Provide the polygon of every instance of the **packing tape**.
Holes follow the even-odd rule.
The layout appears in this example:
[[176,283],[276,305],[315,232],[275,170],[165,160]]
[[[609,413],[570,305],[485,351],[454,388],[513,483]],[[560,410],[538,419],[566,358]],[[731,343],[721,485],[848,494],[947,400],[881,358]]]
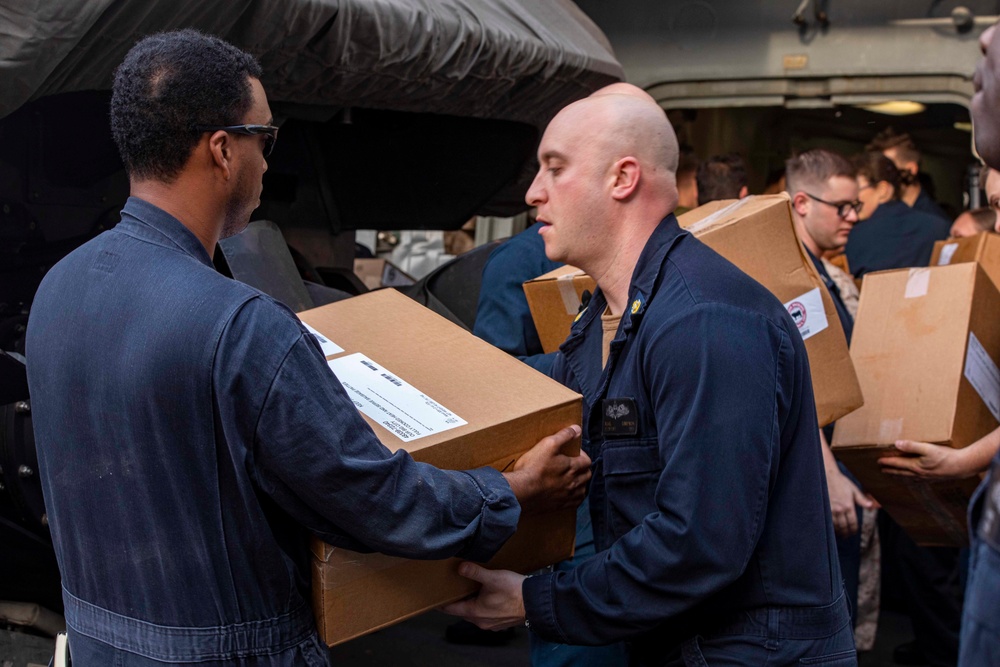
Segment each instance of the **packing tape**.
[[910,268],[907,282],[904,296],[907,298],[914,298],[926,296],[929,286],[930,272],[930,268]]
[[755,196],[751,195],[735,202],[699,220],[688,227],[687,229],[692,235],[696,235],[709,227],[718,221],[728,216],[754,199]]
[[949,243],[942,246],[938,261],[938,265],[949,265],[959,245],[958,243]]
[[578,274],[571,274],[559,276],[556,281],[567,314],[575,316],[580,310],[581,302],[576,290],[573,280]]
[[895,443],[895,441],[900,439],[903,431],[903,418],[882,419],[879,426],[879,436],[878,440],[879,444],[884,444]]

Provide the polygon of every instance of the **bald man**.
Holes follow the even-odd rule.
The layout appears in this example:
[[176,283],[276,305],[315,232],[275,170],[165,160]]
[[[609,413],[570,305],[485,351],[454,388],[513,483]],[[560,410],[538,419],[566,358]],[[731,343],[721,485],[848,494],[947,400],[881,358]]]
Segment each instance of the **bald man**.
[[537,210],[548,258],[584,268],[599,286],[556,357],[552,375],[584,395],[584,445],[593,460],[590,504],[598,553],[572,570],[528,577],[463,563],[461,573],[484,584],[479,596],[446,607],[485,628],[499,629],[523,622],[545,640],[600,646],[623,639],[635,665],[730,664],[856,664],[854,645],[836,552],[807,359],[802,339],[781,303],[738,269],[678,227],[675,217],[677,145],[671,125],[656,104],[636,94],[607,93],[573,103],[553,118],[538,147],[540,169],[525,198]]

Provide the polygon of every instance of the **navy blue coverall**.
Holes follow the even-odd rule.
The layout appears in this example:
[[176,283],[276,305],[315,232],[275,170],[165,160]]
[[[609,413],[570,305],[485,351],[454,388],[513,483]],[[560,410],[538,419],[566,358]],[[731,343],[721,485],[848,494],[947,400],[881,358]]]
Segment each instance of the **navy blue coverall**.
[[522,585],[527,618],[533,630],[549,641],[593,645],[627,640],[633,665],[713,664],[724,657],[729,665],[791,664],[803,657],[827,665],[855,665],[854,641],[838,565],[807,358],[802,338],[782,305],[768,291],[682,229],[671,214],[658,227],[643,250],[631,280],[628,303],[605,368],[601,368],[603,294],[599,289],[576,323],[555,362],[552,374],[584,395],[584,445],[593,461],[590,502],[598,554],[571,570],[529,577]]
[[159,664],[197,663],[200,667],[328,665],[327,651],[317,636],[311,605],[309,537],[315,534],[334,546],[411,557],[488,559],[514,531],[521,509],[507,482],[496,470],[443,471],[383,447],[331,372],[315,340],[288,309],[256,289],[218,274],[201,242],[173,216],[134,196],[126,203],[120,224],[71,253],[48,273],[36,295],[27,331],[27,367],[43,491],[61,575],[71,649],[76,667],[146,667]]
[[972,545],[968,580],[963,611],[959,649],[959,667],[977,667],[1000,664],[1000,615],[996,612],[1000,598],[1000,453],[993,460],[989,474],[977,490],[970,504],[969,527]]

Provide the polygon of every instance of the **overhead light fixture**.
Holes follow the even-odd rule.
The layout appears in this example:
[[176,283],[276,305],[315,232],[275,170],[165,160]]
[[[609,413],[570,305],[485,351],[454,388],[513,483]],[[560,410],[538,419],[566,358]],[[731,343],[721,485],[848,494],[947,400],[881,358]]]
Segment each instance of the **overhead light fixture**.
[[889,115],[898,116],[910,115],[923,112],[926,108],[924,104],[917,102],[901,100],[895,100],[879,103],[858,105],[858,107],[872,112]]
[[953,128],[956,130],[966,132],[972,132],[973,127],[971,122],[966,122],[958,121],[953,124]]

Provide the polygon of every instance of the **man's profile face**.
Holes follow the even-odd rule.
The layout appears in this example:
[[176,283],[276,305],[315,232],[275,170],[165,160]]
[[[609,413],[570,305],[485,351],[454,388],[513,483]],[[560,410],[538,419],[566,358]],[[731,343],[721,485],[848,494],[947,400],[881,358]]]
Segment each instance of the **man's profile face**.
[[[267,164],[263,154],[265,135],[249,135],[230,134],[234,159],[234,180],[226,207],[226,218],[221,237],[226,238],[241,232],[246,228],[253,210],[259,206],[262,189],[262,177],[267,168]],[[252,105],[239,124],[273,125],[273,119],[264,90],[259,80],[249,78],[252,94]]]
[[1000,32],[995,24],[980,35],[980,46],[984,56],[977,65],[973,80],[975,92],[971,102],[971,108],[976,149],[988,166],[994,169],[1000,169],[1000,96],[1000,82],[996,79],[1000,73]]
[[967,211],[959,215],[955,220],[950,229],[950,238],[962,238],[976,235],[981,231],[978,227],[971,213]]
[[[837,250],[845,245],[851,230],[858,219],[857,213],[851,208],[844,217],[840,217],[835,206],[809,199],[808,213],[802,217],[806,231],[822,251]],[[856,179],[843,176],[834,176],[828,180],[820,192],[809,192],[815,196],[832,203],[841,203],[858,201],[858,185]]]
[[995,231],[1000,232],[1000,171],[990,168],[989,169],[984,187],[987,198],[988,205],[993,211],[997,213],[997,222],[995,227]]
[[918,171],[918,166],[915,162],[905,160],[900,156],[898,147],[891,147],[886,149],[881,153],[892,162],[900,172],[906,172],[915,175]]
[[526,195],[526,203],[537,208],[537,220],[546,224],[539,232],[543,236],[547,256],[550,260],[579,264],[587,261],[602,244],[603,200],[601,196],[605,189],[603,164],[596,144],[585,136],[595,128],[584,123],[586,114],[569,107],[556,116],[545,131],[538,150],[539,170]]

